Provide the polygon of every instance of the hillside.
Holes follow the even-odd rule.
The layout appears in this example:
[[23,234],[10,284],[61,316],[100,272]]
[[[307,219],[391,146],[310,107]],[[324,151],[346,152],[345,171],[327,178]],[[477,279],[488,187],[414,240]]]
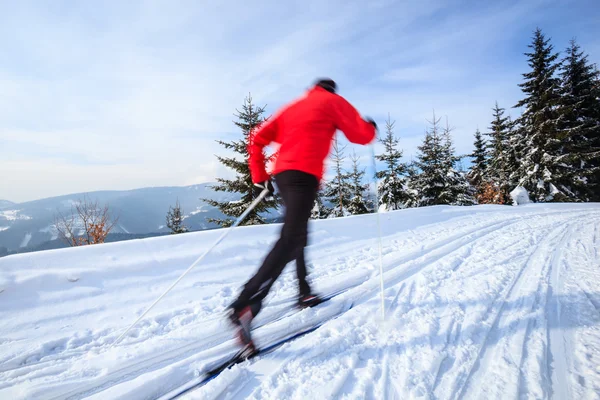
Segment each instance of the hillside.
[[[288,311],[296,292],[295,269],[289,266],[275,285],[255,323],[263,326],[254,332],[259,346],[304,327],[322,324],[318,329],[253,360],[234,367],[185,397],[191,399],[236,398],[387,398],[493,399],[514,398],[597,398],[600,388],[600,296],[596,283],[600,281],[600,204],[543,204],[520,206],[426,207],[381,214],[385,319],[381,320],[376,214],[310,222],[311,238],[307,253],[314,289],[322,294],[341,289],[345,291],[322,306],[293,313]],[[223,233],[219,230],[9,256],[0,259],[0,398],[21,399],[155,399],[185,384],[236,349],[223,312],[247,278],[251,276],[277,236],[279,225],[237,228],[114,348],[111,344],[179,275]]]
[[235,200],[235,194],[214,192],[207,184],[182,187],[163,187],[145,188],[126,191],[101,191],[68,195],[15,204],[7,202],[3,208],[0,203],[0,249],[4,247],[10,252],[40,250],[65,246],[60,241],[56,241],[57,235],[54,226],[54,218],[58,211],[69,214],[72,205],[86,196],[92,201],[98,201],[100,205],[108,204],[112,214],[119,217],[118,223],[113,230],[113,233],[121,234],[120,239],[127,238],[126,234],[131,234],[132,239],[138,235],[167,233],[168,229],[165,225],[165,218],[170,206],[174,206],[178,199],[186,216],[185,223],[193,230],[215,229],[216,225],[206,222],[206,217],[222,217],[221,213],[215,208],[201,201],[200,198],[213,198],[223,200]]
[[6,208],[15,205],[15,203],[11,202],[12,201],[4,200],[0,199],[0,209]]

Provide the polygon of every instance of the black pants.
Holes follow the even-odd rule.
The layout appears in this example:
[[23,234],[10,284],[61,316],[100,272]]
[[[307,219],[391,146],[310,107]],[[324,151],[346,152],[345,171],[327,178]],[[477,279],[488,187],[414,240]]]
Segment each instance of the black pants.
[[318,188],[318,179],[314,176],[300,171],[290,170],[279,173],[274,178],[285,205],[286,210],[283,225],[279,239],[264,260],[262,265],[254,276],[246,283],[242,292],[232,306],[238,310],[250,305],[255,316],[260,310],[262,301],[267,295],[272,285],[290,261],[296,260],[297,272],[301,294],[310,294],[310,288],[306,280],[307,273],[304,258],[304,249],[307,244],[308,224]]

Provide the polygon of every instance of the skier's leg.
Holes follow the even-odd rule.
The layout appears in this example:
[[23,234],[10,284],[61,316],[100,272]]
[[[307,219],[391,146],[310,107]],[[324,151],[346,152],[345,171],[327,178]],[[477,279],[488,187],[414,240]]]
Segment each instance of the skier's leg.
[[298,252],[296,259],[296,265],[297,277],[299,285],[299,290],[300,296],[309,295],[311,292],[310,286],[306,280],[307,274],[307,270],[305,260],[304,245]]
[[297,257],[297,251],[305,246],[307,241],[307,226],[314,200],[314,196],[318,183],[316,177],[299,171],[286,171],[277,175],[276,181],[286,206],[286,212],[280,238],[265,259],[257,272],[246,284],[241,294],[232,307],[238,310],[250,304],[254,315],[260,311],[262,301],[267,295],[272,285],[284,269],[285,265]]

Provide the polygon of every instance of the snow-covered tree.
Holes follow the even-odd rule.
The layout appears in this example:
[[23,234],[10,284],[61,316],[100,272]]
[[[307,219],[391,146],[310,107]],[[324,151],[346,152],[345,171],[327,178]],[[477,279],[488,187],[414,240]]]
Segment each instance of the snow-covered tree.
[[514,188],[518,186],[520,181],[521,166],[520,166],[522,150],[520,146],[523,142],[521,139],[520,132],[516,122],[508,115],[507,125],[508,129],[508,138],[507,136],[508,149],[505,153],[507,162],[506,167],[506,171],[508,175],[509,188]]
[[476,203],[475,198],[475,188],[470,184],[464,171],[458,171],[456,167],[459,160],[455,153],[451,136],[451,131],[446,117],[446,125],[443,131],[443,149],[442,153],[444,169],[446,172],[446,187],[441,196],[442,199],[450,199],[448,204],[453,205],[472,205]]
[[366,192],[368,191],[369,185],[364,183],[365,170],[359,167],[359,158],[354,151],[350,158],[352,163],[352,168],[348,176],[348,180],[351,196],[347,209],[353,215],[365,214],[369,212],[369,200],[366,196]]
[[418,147],[419,153],[414,164],[419,173],[410,179],[410,188],[418,193],[417,206],[425,206],[446,204],[453,205],[470,205],[475,203],[474,192],[464,173],[458,172],[455,168],[458,158],[455,153],[450,134],[450,129],[447,122],[445,128],[441,133],[439,124],[440,119],[435,117],[435,112],[432,121],[428,121],[431,126],[426,132],[423,144]]
[[477,194],[481,194],[483,192],[484,184],[486,183],[488,168],[488,157],[487,144],[478,128],[475,132],[474,149],[473,153],[469,155],[472,159],[472,164],[467,175],[469,182],[475,187]]
[[562,176],[561,185],[571,192],[578,200],[587,201],[594,199],[599,199],[600,183],[597,179],[600,171],[600,89],[597,85],[599,75],[595,65],[588,61],[588,56],[583,53],[575,40],[571,40],[570,45],[566,50],[566,56],[563,60],[560,68],[561,86],[560,90],[559,125],[562,139],[558,150],[562,156],[562,161],[569,165],[569,171]]
[[[221,201],[209,199],[202,200],[217,208],[225,215],[236,218],[242,214],[254,199],[253,185],[248,162],[249,154],[247,149],[250,133],[263,122],[264,107],[258,107],[253,104],[250,94],[245,100],[241,111],[237,110],[236,116],[238,120],[233,123],[242,130],[242,138],[230,142],[216,141],[226,149],[233,151],[234,156],[230,157],[217,156],[218,160],[227,167],[235,171],[236,177],[232,179],[216,178],[219,184],[212,186],[213,190],[240,194],[241,198],[236,201]],[[266,199],[259,203],[242,223],[242,225],[249,225],[264,224],[265,220],[260,214],[278,207],[277,199]],[[209,218],[208,220],[224,227],[230,226],[234,219],[217,219]]]
[[446,151],[442,133],[439,126],[440,119],[435,117],[435,112],[432,121],[427,121],[432,125],[426,132],[423,144],[418,147],[419,153],[413,165],[419,170],[418,174],[411,183],[412,188],[418,193],[418,206],[424,206],[444,204],[450,204],[452,200],[450,193],[447,189],[448,183],[448,161],[446,155]]
[[534,34],[533,43],[528,46],[533,51],[525,54],[528,58],[528,64],[531,68],[530,72],[523,74],[525,81],[519,85],[526,97],[518,102],[515,107],[523,107],[523,113],[516,121],[518,125],[516,145],[520,161],[519,176],[519,185],[524,187],[530,194],[533,200],[538,202],[549,201],[562,201],[573,198],[568,189],[560,183],[567,167],[563,156],[560,152],[560,140],[558,128],[558,117],[557,108],[559,100],[559,80],[554,76],[558,65],[556,61],[558,54],[553,52],[553,47],[538,27]]
[[324,204],[323,199],[323,194],[322,190],[318,190],[316,196],[315,202],[312,210],[311,211],[311,219],[326,219],[329,215],[331,210]]
[[493,111],[493,119],[490,126],[488,135],[490,139],[488,147],[489,161],[487,176],[490,184],[486,186],[488,191],[493,187],[498,188],[501,202],[503,204],[508,202],[510,198],[510,192],[512,188],[510,182],[510,171],[512,147],[510,145],[510,118],[504,116],[505,109],[500,107],[496,101]]
[[345,159],[344,151],[346,146],[341,145],[336,137],[333,142],[331,159],[333,163],[333,167],[335,175],[326,185],[324,192],[324,197],[332,204],[332,208],[329,213],[328,218],[342,217],[350,215],[348,208],[352,195],[348,179],[348,175],[343,168],[343,163]]
[[418,180],[419,176],[419,172],[414,160],[410,159],[412,160],[407,164],[407,189],[406,191],[407,195],[407,199],[405,203],[404,202],[404,207],[409,208],[419,207],[420,202],[420,198],[418,188],[419,184]]
[[389,115],[386,124],[386,134],[378,140],[384,145],[384,150],[383,154],[377,155],[376,159],[384,163],[385,169],[377,172],[379,205],[385,207],[386,210],[395,210],[404,208],[409,200],[409,196],[407,192],[407,183],[406,178],[407,168],[405,164],[401,162],[402,155],[402,151],[398,149],[399,140],[394,134],[394,128],[395,120],[393,123]]
[[166,218],[166,226],[170,229],[172,234],[178,234],[188,232],[188,228],[183,224],[184,217],[183,212],[180,205],[178,199],[174,208],[170,206]]
[[449,171],[450,192],[452,197],[451,205],[468,206],[477,204],[476,197],[476,191],[475,187],[471,185],[466,175],[466,173],[458,171],[454,168]]

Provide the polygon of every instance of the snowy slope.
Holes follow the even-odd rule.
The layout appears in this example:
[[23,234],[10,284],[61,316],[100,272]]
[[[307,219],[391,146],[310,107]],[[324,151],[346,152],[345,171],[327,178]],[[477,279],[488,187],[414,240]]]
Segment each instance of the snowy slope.
[[[381,322],[376,217],[371,215],[313,222],[309,253],[314,289],[323,292],[345,288],[349,290],[318,308],[301,311],[256,330],[259,345],[319,321],[326,321],[319,329],[248,363],[238,365],[187,396],[194,399],[220,398],[293,399],[350,398],[438,398],[442,399],[519,398],[598,399],[600,391],[600,219],[600,204],[560,204],[523,206],[431,207],[382,214],[386,320]],[[222,313],[276,238],[279,226],[239,227],[117,346],[110,348],[112,341],[221,234],[221,230],[11,256],[0,260],[0,399],[155,399],[194,378],[210,364],[236,350]],[[296,291],[294,268],[287,267],[256,322],[261,323],[283,314]]]

